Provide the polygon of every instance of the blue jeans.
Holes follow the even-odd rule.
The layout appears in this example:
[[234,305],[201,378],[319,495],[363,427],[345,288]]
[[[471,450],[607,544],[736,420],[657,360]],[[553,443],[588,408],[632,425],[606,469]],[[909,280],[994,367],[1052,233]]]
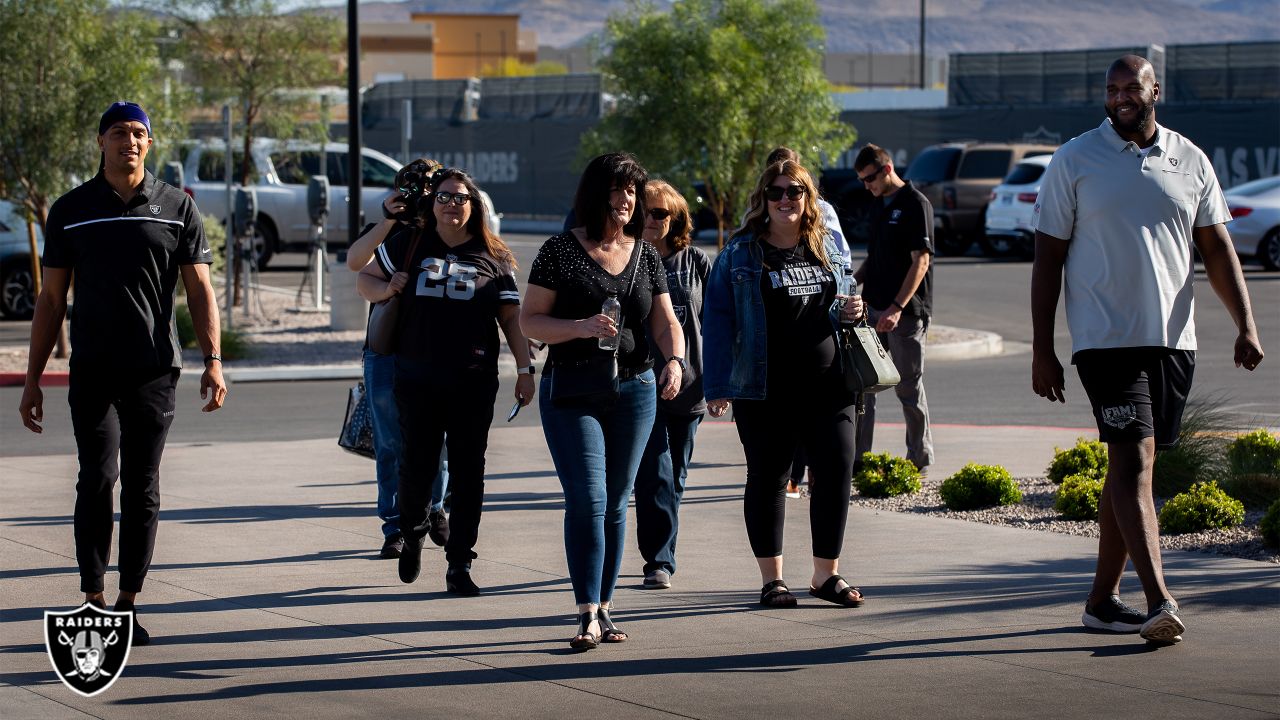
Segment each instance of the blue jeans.
[[541,383],[539,408],[544,433],[565,497],[564,533],[568,568],[577,604],[610,602],[619,574],[625,540],[627,506],[645,444],[654,422],[656,407],[656,385],[653,371],[649,370],[620,383],[620,398],[607,410],[556,407],[550,398],[551,378],[545,375]]
[[659,409],[640,464],[634,488],[637,524],[637,540],[640,552],[645,561],[643,571],[646,576],[656,570],[663,570],[670,574],[675,574],[675,550],[678,531],[678,513],[684,490],[688,466],[693,449],[695,435],[704,415],[680,415],[667,413]]
[[[376,462],[377,496],[377,514],[383,522],[382,529],[385,538],[401,534],[398,505],[399,461],[402,451],[402,439],[394,391],[395,364],[393,355],[382,355],[366,349],[363,363],[364,382],[369,398],[372,415]],[[440,467],[432,489],[431,511],[441,510],[448,481],[447,454],[442,453]]]

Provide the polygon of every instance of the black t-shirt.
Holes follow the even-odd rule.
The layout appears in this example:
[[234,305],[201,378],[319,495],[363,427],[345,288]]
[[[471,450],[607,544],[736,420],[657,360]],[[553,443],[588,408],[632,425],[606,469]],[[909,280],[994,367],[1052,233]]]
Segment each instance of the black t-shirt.
[[70,269],[73,273],[75,307],[70,317],[71,368],[92,366],[113,369],[141,369],[181,367],[181,354],[173,316],[181,265],[213,262],[213,256],[205,241],[200,214],[190,196],[147,173],[136,195],[126,204],[101,173],[59,198],[50,210],[46,224],[43,263],[46,267]]
[[[622,272],[616,276],[608,273],[590,256],[572,233],[563,233],[552,237],[542,246],[530,269],[529,283],[554,291],[556,295],[551,315],[556,318],[578,320],[599,314],[603,303],[610,294],[618,295],[623,313],[618,355],[619,368],[635,371],[650,366],[647,324],[654,296],[668,293],[666,271],[656,249],[650,244],[640,241],[634,243],[630,260]],[[597,338],[578,338],[551,346],[549,358],[553,367],[558,362],[570,362],[606,352],[599,349]],[[628,284],[632,282],[633,267],[635,274],[630,294],[626,294]]]
[[[894,303],[912,262],[911,254],[914,250],[935,254],[934,241],[933,209],[927,198],[908,182],[883,203],[873,203],[872,231],[869,239],[862,294],[867,303],[877,310],[886,310]],[[932,261],[924,278],[902,312],[906,315],[917,317],[931,316],[933,266]]]
[[831,369],[835,363],[836,346],[829,314],[836,292],[835,278],[803,244],[784,251],[758,238],[763,254],[761,289],[767,328],[767,386],[774,389],[812,386],[813,378]]
[[[482,238],[475,237],[455,247],[449,247],[434,230],[425,229],[409,263],[409,280],[401,294],[397,355],[441,369],[476,369],[496,372],[500,348],[496,325],[500,305],[519,305],[519,295],[516,281],[509,266],[496,260],[488,251]],[[415,232],[413,228],[402,226],[387,238],[374,255],[386,279],[400,270]]]

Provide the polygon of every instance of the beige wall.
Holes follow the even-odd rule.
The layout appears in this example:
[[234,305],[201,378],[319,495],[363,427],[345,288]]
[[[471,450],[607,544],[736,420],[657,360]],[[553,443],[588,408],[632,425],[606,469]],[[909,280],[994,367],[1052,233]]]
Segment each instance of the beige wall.
[[452,79],[479,76],[485,66],[495,65],[507,58],[520,58],[518,15],[480,15],[415,13],[411,16],[415,23],[429,23],[433,25],[434,78],[439,79]]
[[434,42],[433,38],[434,26],[429,23],[361,23],[361,47],[360,83],[367,86],[380,76],[401,75],[403,80],[431,79],[435,77],[433,50]]

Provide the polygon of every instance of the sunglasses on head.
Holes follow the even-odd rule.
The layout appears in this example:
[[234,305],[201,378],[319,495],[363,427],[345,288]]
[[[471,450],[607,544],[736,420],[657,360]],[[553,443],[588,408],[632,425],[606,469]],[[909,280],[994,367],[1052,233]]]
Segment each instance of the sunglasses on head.
[[658,221],[664,220],[668,218],[672,215],[671,211],[664,208],[651,208],[647,210],[646,214],[651,218]]
[[452,193],[441,191],[435,193],[434,197],[437,203],[445,206],[451,202],[455,205],[460,206],[465,205],[471,200],[471,195],[467,193]]
[[766,197],[769,201],[776,202],[781,201],[784,196],[792,200],[800,199],[805,193],[805,188],[801,185],[795,184],[785,188],[778,186],[770,186],[766,188],[765,193]]
[[875,180],[877,176],[885,167],[883,164],[875,167],[867,176],[859,175],[858,179],[862,184],[867,184]]

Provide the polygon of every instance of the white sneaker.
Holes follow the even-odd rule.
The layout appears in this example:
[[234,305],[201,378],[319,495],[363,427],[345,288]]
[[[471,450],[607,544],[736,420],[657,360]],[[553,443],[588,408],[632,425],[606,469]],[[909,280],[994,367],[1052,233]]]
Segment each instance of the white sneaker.
[[1176,614],[1178,606],[1170,600],[1166,600],[1154,610],[1148,614],[1148,618],[1140,630],[1141,637],[1151,643],[1163,645],[1173,645],[1182,641],[1182,633],[1186,630],[1185,625]]

